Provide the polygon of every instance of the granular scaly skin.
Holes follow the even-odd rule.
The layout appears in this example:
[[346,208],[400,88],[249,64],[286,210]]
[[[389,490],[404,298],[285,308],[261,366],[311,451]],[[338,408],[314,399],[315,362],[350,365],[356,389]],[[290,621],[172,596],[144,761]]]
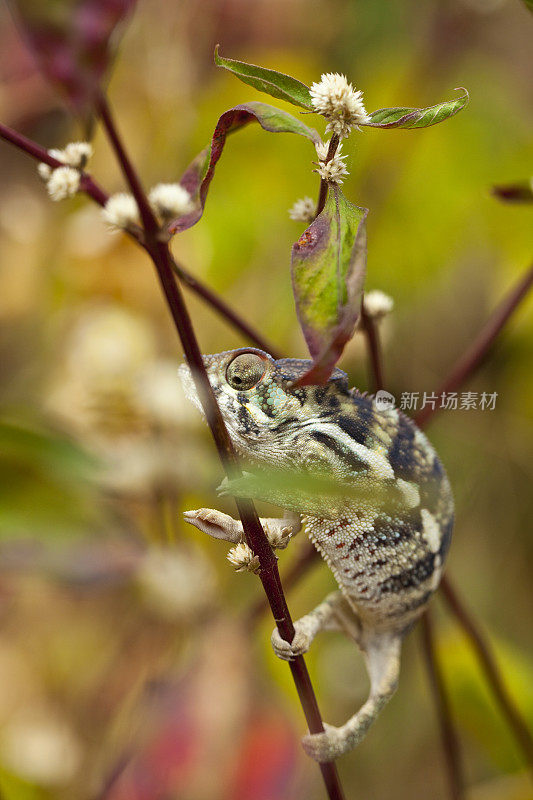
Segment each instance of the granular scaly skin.
[[[336,369],[326,386],[293,387],[296,380],[309,369],[310,361],[290,359],[273,360],[268,354],[251,348],[204,356],[207,372],[235,447],[257,468],[283,470],[300,475],[321,476],[341,489],[333,494],[294,491],[294,487],[268,489],[268,483],[249,493],[258,499],[269,500],[301,516],[308,534],[336,577],[340,590],[296,624],[296,635],[291,646],[273,634],[274,649],[284,659],[305,651],[318,631],[326,627],[342,628],[358,642],[366,658],[371,681],[371,693],[363,708],[340,729],[327,726],[326,733],[305,737],[304,748],[319,761],[337,757],[358,742],[394,690],[399,667],[399,649],[404,634],[422,612],[440,580],[453,526],[453,499],[446,473],[433,447],[413,422],[395,408],[378,409],[373,398],[349,389],[346,374]],[[187,368],[181,370],[191,398],[198,404]],[[201,512],[189,512],[189,521],[210,532],[198,522]],[[350,487],[358,486],[358,499],[350,498]],[[346,495],[341,503],[342,487],[346,487]]]

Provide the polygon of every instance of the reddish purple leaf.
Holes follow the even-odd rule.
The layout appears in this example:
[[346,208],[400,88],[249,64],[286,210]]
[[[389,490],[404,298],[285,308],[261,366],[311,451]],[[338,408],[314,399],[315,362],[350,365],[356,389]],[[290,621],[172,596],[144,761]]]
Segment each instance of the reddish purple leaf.
[[42,0],[10,0],[14,16],[37,59],[40,68],[48,79],[62,90],[77,111],[88,111],[112,58],[115,41],[111,41],[118,25],[125,20],[135,5],[135,0],[56,0],[52,3]]
[[234,107],[222,114],[218,121],[213,134],[211,145],[204,149],[193,161],[184,174],[180,182],[193,198],[194,210],[169,224],[169,232],[174,233],[184,231],[198,222],[202,216],[210,184],[213,178],[216,165],[222,154],[228,134],[235,132],[251,122],[258,122],[264,130],[272,132],[288,132],[303,136],[315,143],[320,140],[316,131],[310,128],[289,113],[260,102],[251,102]]
[[360,311],[366,268],[366,235],[365,222],[367,209],[357,207],[347,201],[338,186],[331,186],[324,209],[294,245],[292,249],[292,278],[297,313],[313,362],[312,368],[298,381],[298,385],[321,384],[327,381],[341,355],[346,344],[352,337]]

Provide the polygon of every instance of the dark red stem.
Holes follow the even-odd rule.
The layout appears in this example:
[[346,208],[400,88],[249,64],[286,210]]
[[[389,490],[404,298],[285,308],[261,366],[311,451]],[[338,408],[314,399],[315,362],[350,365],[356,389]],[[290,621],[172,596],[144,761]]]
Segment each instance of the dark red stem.
[[[475,372],[485,359],[495,340],[520,302],[527,294],[533,283],[533,264],[521,279],[497,308],[470,346],[464,355],[459,358],[451,372],[436,391],[437,396],[457,390]],[[435,403],[435,409],[427,406],[416,415],[415,420],[419,427],[424,427],[428,421],[438,409]]]
[[452,719],[448,695],[438,660],[436,656],[432,618],[428,609],[421,618],[421,630],[423,649],[432,692],[437,710],[443,748],[445,755],[451,800],[464,800],[464,783],[460,752],[456,734]]
[[367,314],[364,308],[364,298],[361,308],[361,324],[363,332],[366,338],[369,357],[370,387],[372,392],[374,393],[384,388],[383,364],[378,331],[375,320]]
[[533,737],[527,725],[515,706],[502,679],[494,654],[488,642],[482,634],[472,616],[467,610],[463,602],[447,580],[443,578],[440,588],[448,606],[457,619],[471,643],[482,666],[489,684],[500,705],[502,711],[522,750],[529,767],[533,772]]
[[[174,279],[172,261],[167,242],[163,239],[157,223],[135,170],[123,146],[106,100],[103,96],[99,99],[97,109],[128,184],[137,202],[145,233],[145,246],[153,261],[160,283],[177,330],[222,464],[229,478],[238,477],[242,474],[228,433],[205,369],[201,352],[179,286]],[[281,636],[290,643],[294,636],[294,628],[281,585],[276,559],[261,526],[253,502],[246,499],[236,499],[237,508],[242,522],[246,540],[260,561],[260,578]],[[289,664],[311,733],[319,733],[324,730],[321,717],[304,659],[300,656]],[[343,794],[335,764],[331,762],[320,766],[329,797],[333,800],[342,800]]]

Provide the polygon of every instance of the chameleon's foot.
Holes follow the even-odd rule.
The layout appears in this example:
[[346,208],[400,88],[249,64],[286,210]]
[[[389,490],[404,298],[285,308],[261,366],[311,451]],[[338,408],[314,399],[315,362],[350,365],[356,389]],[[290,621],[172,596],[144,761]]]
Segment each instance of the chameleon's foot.
[[242,537],[242,524],[234,519],[230,516],[215,509],[201,508],[196,510],[192,510],[184,512],[184,517],[185,521],[193,525],[203,532],[214,538],[224,540],[233,543],[237,543],[241,541]]
[[[240,520],[235,520],[230,516],[215,509],[203,508],[184,512],[184,520],[193,525],[203,532],[214,538],[237,544],[243,540],[243,528]],[[298,515],[288,512],[284,518],[261,518],[260,520],[270,545],[275,549],[282,549],[286,548],[291,538],[299,532],[301,525]]]
[[272,646],[277,657],[286,661],[290,661],[308,651],[314,636],[309,630],[305,623],[305,618],[294,623],[295,633],[294,637],[291,643],[287,642],[281,637],[277,628],[274,628],[271,637]]
[[322,763],[334,760],[350,750],[353,746],[350,738],[346,736],[342,728],[337,728],[324,722],[324,732],[317,734],[308,734],[302,738],[302,745],[307,755],[316,761]]

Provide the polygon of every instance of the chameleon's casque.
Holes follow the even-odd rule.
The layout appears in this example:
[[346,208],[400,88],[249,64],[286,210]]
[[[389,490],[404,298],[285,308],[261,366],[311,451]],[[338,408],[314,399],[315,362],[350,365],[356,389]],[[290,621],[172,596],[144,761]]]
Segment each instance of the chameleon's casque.
[[[291,646],[274,634],[273,644],[279,656],[289,658],[305,650],[321,627],[340,627],[355,639],[365,654],[372,684],[370,698],[360,711],[341,728],[327,727],[326,733],[304,738],[305,749],[318,760],[333,758],[355,745],[394,690],[397,680],[401,638],[423,610],[439,582],[453,527],[453,502],[450,486],[442,464],[428,440],[410,419],[393,407],[380,411],[372,398],[348,387],[346,374],[337,368],[325,386],[294,387],[295,382],[309,369],[310,361],[288,359],[276,360],[260,350],[249,348],[203,357],[208,375],[232,439],[237,449],[255,465],[329,476],[338,486],[347,487],[346,501],[341,508],[326,495],[312,502],[302,493],[261,490],[253,496],[268,500],[302,516],[307,532],[335,575],[340,590],[295,625],[297,633]],[[190,374],[185,366],[181,373],[190,398],[199,405]],[[368,487],[368,499],[349,499],[349,486]],[[187,520],[212,533],[208,525],[198,523],[201,513]]]

